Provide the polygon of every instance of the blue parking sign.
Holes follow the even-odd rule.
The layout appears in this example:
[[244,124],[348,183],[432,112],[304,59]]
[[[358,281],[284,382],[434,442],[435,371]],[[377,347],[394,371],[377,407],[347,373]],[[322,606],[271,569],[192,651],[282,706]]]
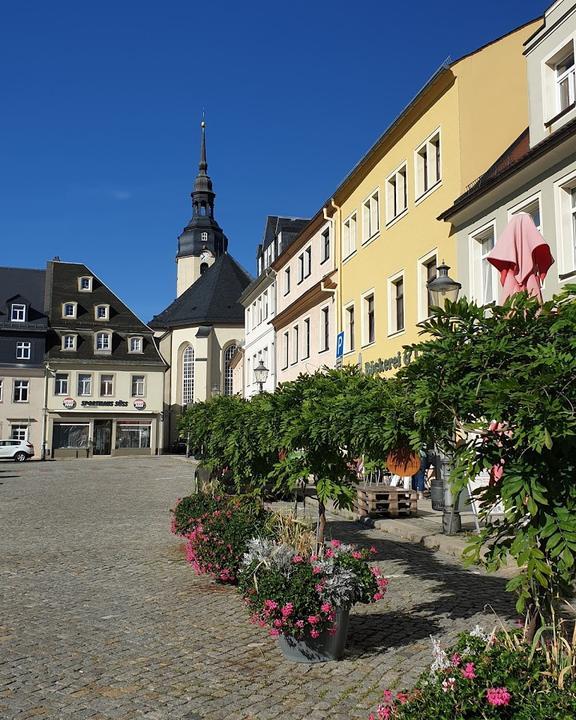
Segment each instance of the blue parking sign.
[[344,352],[344,331],[342,331],[337,334],[336,351],[336,359],[342,359]]

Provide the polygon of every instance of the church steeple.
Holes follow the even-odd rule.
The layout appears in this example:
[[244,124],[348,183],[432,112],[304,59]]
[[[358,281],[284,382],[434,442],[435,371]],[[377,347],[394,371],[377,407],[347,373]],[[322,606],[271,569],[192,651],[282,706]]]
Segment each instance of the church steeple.
[[[214,205],[215,195],[211,178],[207,174],[208,168],[206,146],[206,124],[203,117],[201,125],[201,135],[200,158],[197,174],[191,195],[192,203],[192,217],[178,238],[178,250],[176,258],[178,263],[178,295],[183,287],[188,286],[197,279],[207,266],[206,258],[213,260],[227,251],[228,240],[214,217]],[[198,263],[182,262],[187,259],[202,258],[202,262]],[[181,272],[181,268],[186,266],[186,272]],[[195,270],[197,263],[199,270]]]

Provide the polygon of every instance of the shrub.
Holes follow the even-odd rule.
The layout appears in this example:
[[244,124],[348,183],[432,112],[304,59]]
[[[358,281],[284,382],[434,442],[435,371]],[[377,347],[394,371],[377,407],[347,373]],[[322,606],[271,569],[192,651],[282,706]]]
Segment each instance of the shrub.
[[287,545],[259,538],[250,541],[243,561],[239,579],[240,590],[251,613],[251,621],[269,629],[272,636],[284,634],[300,638],[307,636],[317,639],[324,629],[334,633],[337,609],[350,607],[357,602],[369,603],[384,598],[387,582],[377,567],[370,567],[367,562],[368,552],[333,540],[321,558],[315,555],[303,556]]
[[502,632],[488,636],[477,626],[472,632],[462,634],[454,647],[447,651],[443,650],[438,642],[433,640],[434,661],[429,670],[423,673],[413,691],[393,693],[387,690],[376,712],[370,715],[370,720],[419,720],[432,717],[436,720],[490,720],[494,718],[513,720],[572,720],[576,715],[576,684],[573,677],[564,680],[562,690],[549,672],[545,646],[531,646],[520,641],[521,633]]
[[177,535],[184,536],[188,534],[198,522],[199,518],[217,509],[223,503],[222,499],[205,493],[197,493],[177,500],[175,507],[170,511],[172,515],[171,526],[171,531]]

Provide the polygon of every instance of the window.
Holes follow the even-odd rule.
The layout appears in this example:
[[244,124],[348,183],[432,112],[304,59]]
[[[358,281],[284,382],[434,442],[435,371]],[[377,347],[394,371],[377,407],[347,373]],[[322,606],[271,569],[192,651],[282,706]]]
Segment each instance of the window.
[[109,319],[109,305],[105,304],[95,305],[95,319],[100,321]]
[[418,198],[422,196],[440,182],[441,178],[441,161],[440,138],[440,132],[438,131],[429,138],[416,150],[415,159],[416,181],[416,197]]
[[116,449],[128,448],[139,449],[150,448],[151,426],[149,422],[121,421],[116,422]]
[[70,335],[62,335],[62,342],[61,349],[64,351],[76,351],[77,336],[72,334]]
[[145,397],[145,375],[133,375],[131,381],[131,397]]
[[372,343],[375,341],[375,308],[374,293],[370,293],[363,296],[362,301],[362,343],[364,346]]
[[388,333],[392,334],[403,331],[405,327],[404,283],[404,277],[402,273],[389,279],[388,284]]
[[487,257],[494,246],[495,238],[494,224],[482,229],[471,236],[471,266],[470,270],[472,299],[479,305],[485,305],[497,300],[498,277],[496,268],[489,263]]
[[290,293],[290,267],[286,267],[284,271],[284,295],[286,295]]
[[78,373],[78,396],[90,396],[92,393],[92,375],[88,374]]
[[188,346],[184,352],[182,358],[182,405],[185,407],[194,401],[195,361],[195,355],[193,347]]
[[345,308],[345,352],[350,352],[354,350],[355,346],[355,340],[354,336],[355,328],[355,308],[353,303]]
[[27,439],[28,425],[11,425],[11,433],[10,437],[15,440],[22,441],[28,440]]
[[428,283],[436,278],[437,274],[437,258],[435,254],[422,262],[420,274],[422,283],[421,296],[424,300],[420,309],[421,320],[430,317],[433,302],[431,293],[428,289]]
[[387,181],[387,216],[388,222],[392,221],[404,212],[407,208],[408,201],[407,196],[407,168],[405,164],[392,174]]
[[112,396],[114,393],[113,382],[114,384],[114,376],[111,374],[101,374],[100,377],[100,396],[107,397]]
[[27,360],[31,358],[31,342],[26,342],[22,341],[16,343],[16,359],[20,359]]
[[93,277],[89,276],[78,277],[78,290],[82,292],[92,292],[92,287]]
[[55,375],[54,388],[54,395],[68,395],[69,377],[67,373],[58,373]]
[[532,218],[537,229],[542,233],[542,221],[540,207],[540,199],[537,197],[533,197],[509,210],[509,218],[516,214],[523,212],[529,214]]
[[327,351],[329,348],[329,337],[330,333],[329,312],[329,307],[325,307],[321,309],[320,322],[321,320],[321,333],[320,342],[321,340],[320,352]]
[[95,338],[95,348],[96,352],[107,353],[111,352],[111,332],[97,332]]
[[77,302],[67,302],[62,305],[62,317],[65,318],[75,319],[77,316]]
[[574,54],[573,50],[563,60],[557,63],[555,68],[556,78],[556,86],[557,112],[560,113],[575,103],[575,75]]
[[304,326],[303,339],[303,348],[302,359],[307,359],[310,355],[310,318],[306,318],[303,322]]
[[208,241],[208,233],[205,231],[201,233],[201,242],[203,243],[207,243]]
[[356,213],[353,213],[343,224],[343,255],[345,259],[354,252],[356,248],[356,226],[357,222]]
[[26,304],[17,304],[15,303],[11,305],[11,322],[26,322]]
[[13,396],[13,402],[17,403],[21,403],[28,402],[29,398],[29,380],[15,380],[13,388],[14,389]]
[[224,395],[233,395],[233,369],[231,365],[232,360],[239,348],[234,344],[226,348],[224,355]]
[[321,240],[321,263],[323,263],[330,258],[330,232],[328,228],[322,233]]
[[304,253],[303,253],[298,256],[298,283],[302,282],[305,276],[305,264]]
[[285,331],[283,335],[283,369],[287,368],[289,364],[289,332]]
[[266,290],[263,295],[263,319],[267,321],[269,314],[269,300],[268,291]]
[[304,257],[304,277],[306,278],[310,276],[311,272],[311,252],[312,254],[311,245],[305,250]]
[[4,401],[3,400],[3,387],[4,385],[3,378],[0,378],[0,402]]
[[89,436],[89,423],[54,423],[53,444],[53,448],[65,448],[70,447],[75,448],[82,447],[84,448],[88,446]]
[[374,236],[379,230],[379,192],[375,191],[363,204],[363,242],[366,242]]
[[128,353],[143,353],[143,338],[140,336],[134,336],[129,338],[128,343]]
[[292,356],[292,364],[298,363],[299,343],[299,328],[297,325],[293,327],[293,333]]

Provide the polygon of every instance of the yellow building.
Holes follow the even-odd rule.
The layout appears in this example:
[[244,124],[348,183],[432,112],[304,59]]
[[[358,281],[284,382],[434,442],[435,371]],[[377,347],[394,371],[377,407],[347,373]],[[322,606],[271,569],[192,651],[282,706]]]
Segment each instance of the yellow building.
[[367,373],[396,369],[409,360],[401,347],[418,340],[417,323],[427,317],[429,304],[426,282],[436,276],[436,268],[443,259],[451,267],[450,276],[456,279],[467,270],[456,266],[456,245],[448,224],[437,221],[438,217],[513,141],[528,124],[528,101],[523,44],[542,22],[538,20],[522,26],[505,36],[454,62],[444,64],[365,155],[335,192],[324,213],[330,216],[336,236],[338,283],[336,330],[344,332],[344,363],[358,363],[359,357]]

